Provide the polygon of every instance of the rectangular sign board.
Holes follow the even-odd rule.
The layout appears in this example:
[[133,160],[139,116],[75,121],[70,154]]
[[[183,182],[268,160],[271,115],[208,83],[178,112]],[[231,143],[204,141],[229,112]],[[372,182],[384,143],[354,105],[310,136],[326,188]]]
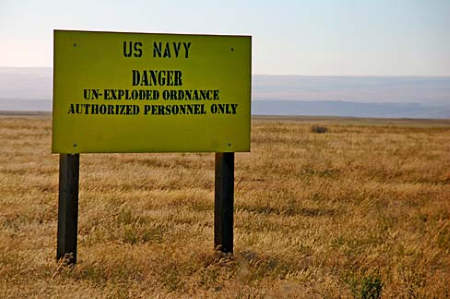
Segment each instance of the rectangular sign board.
[[251,36],[222,36],[78,31],[54,30],[53,134],[52,139],[52,152],[69,154],[84,153],[165,152],[241,152],[250,151],[251,79]]

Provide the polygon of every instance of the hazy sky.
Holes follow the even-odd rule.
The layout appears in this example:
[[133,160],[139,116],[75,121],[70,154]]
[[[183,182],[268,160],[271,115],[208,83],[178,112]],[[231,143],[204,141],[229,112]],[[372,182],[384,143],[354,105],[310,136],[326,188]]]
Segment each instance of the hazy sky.
[[450,0],[304,0],[290,1],[284,0],[272,1],[258,0],[196,1],[166,0],[162,1],[138,0],[117,1],[111,0],[0,0],[0,66],[52,66],[53,29],[66,29],[120,31],[215,34],[241,34],[253,36],[253,74],[342,75],[375,75],[450,76]]

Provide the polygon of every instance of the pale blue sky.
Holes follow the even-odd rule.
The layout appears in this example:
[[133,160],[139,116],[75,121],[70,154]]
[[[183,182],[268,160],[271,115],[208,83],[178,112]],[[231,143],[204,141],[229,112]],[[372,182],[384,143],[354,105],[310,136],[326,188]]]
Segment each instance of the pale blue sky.
[[64,29],[213,34],[241,34],[253,36],[253,74],[335,75],[346,76],[370,75],[385,76],[450,76],[450,0],[337,0],[271,1],[259,0],[195,1],[167,0],[163,1],[135,0],[122,1],[90,0],[0,0],[0,66],[52,66],[53,29]]

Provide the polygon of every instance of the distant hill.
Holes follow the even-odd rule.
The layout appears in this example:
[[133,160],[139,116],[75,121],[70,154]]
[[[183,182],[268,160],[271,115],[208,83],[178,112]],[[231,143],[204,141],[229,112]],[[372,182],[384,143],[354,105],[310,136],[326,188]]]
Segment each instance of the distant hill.
[[363,117],[388,118],[450,118],[450,106],[444,107],[430,107],[415,103],[410,104],[406,103],[363,103],[340,101],[296,101],[265,100],[261,101],[252,101],[252,115],[293,115],[316,116]]
[[48,99],[44,100],[36,99],[38,100],[30,100],[17,98],[13,99],[4,99],[0,98],[0,111],[52,111],[52,101]]
[[285,76],[255,75],[253,78],[253,99],[260,100],[283,100],[306,101],[342,101],[362,103],[417,103],[427,106],[438,106],[450,104],[450,77],[359,77],[312,76]]
[[53,73],[52,68],[22,68],[0,67],[0,99],[41,100],[51,100],[52,94],[52,81]]
[[[252,114],[263,115],[308,115],[399,118],[403,117],[420,118],[450,118],[450,77],[337,77],[315,76],[288,76],[254,75],[252,82]],[[0,111],[52,111],[52,68],[22,68],[0,67]]]

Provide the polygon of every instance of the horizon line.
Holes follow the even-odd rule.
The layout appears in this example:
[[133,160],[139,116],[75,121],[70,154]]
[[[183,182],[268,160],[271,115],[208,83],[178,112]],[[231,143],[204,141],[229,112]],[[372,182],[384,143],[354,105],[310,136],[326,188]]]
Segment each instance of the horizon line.
[[[252,73],[252,76],[266,76],[289,77],[329,77],[352,78],[358,77],[381,78],[379,77],[388,78],[397,78],[401,77],[420,78],[450,78],[450,74],[446,75],[408,75],[396,74],[392,75],[368,74],[349,75],[327,74],[278,74],[256,73]],[[6,66],[0,65],[0,68],[23,69],[53,69],[53,66]]]

